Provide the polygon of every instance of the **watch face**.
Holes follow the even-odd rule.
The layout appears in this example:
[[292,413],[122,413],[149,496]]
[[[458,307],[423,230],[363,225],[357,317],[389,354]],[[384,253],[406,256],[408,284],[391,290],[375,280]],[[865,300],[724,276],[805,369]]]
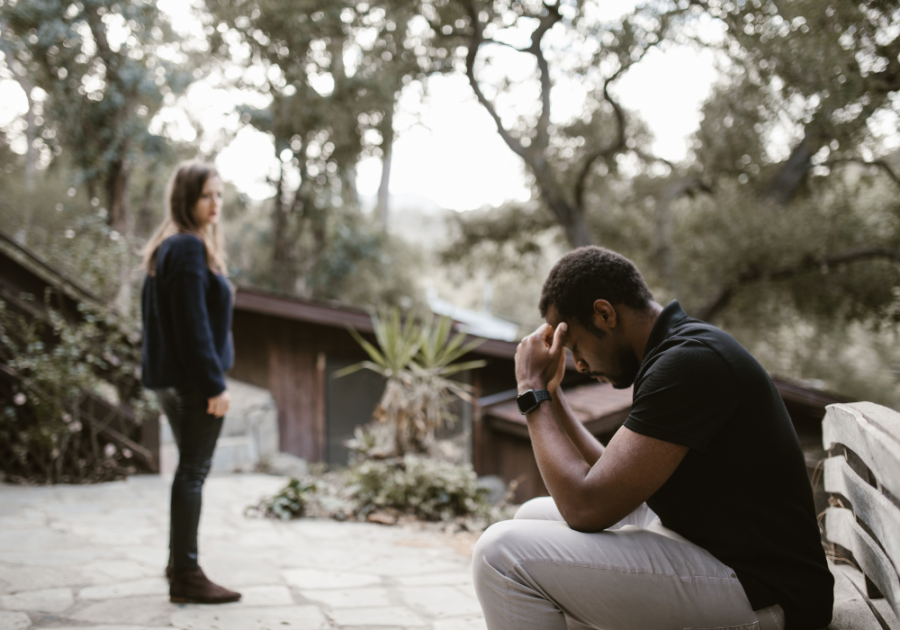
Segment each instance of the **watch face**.
[[517,404],[520,412],[524,414],[533,409],[538,403],[534,390],[529,390],[517,397]]

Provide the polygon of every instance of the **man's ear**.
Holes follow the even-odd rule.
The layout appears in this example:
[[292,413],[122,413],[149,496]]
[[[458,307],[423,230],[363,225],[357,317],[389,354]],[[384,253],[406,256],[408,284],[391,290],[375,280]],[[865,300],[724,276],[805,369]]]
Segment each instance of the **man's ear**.
[[602,330],[607,331],[614,329],[617,325],[617,313],[614,307],[607,301],[602,299],[594,300],[593,307],[593,320],[595,325]]

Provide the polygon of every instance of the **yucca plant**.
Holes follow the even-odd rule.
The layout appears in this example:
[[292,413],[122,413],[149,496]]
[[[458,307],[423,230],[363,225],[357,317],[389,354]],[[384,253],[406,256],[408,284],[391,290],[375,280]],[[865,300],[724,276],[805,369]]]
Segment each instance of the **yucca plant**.
[[374,371],[387,379],[385,391],[373,416],[378,421],[392,426],[394,430],[395,455],[401,456],[408,452],[425,452],[437,428],[455,420],[449,405],[456,397],[471,401],[470,386],[448,378],[461,371],[485,366],[485,361],[454,362],[481,344],[484,340],[475,340],[465,344],[466,333],[452,334],[452,319],[445,317],[435,319],[432,314],[418,322],[414,317],[402,318],[398,308],[372,315],[377,348],[350,326],[349,331],[371,359],[348,367],[336,374],[340,377],[364,369]]

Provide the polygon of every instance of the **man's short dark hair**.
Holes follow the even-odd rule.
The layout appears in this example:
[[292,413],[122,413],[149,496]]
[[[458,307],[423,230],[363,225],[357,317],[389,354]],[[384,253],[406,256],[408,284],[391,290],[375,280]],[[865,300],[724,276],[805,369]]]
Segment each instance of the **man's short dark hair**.
[[654,299],[640,272],[631,260],[613,251],[597,246],[585,246],[569,252],[558,261],[550,272],[543,286],[539,306],[542,317],[546,316],[551,305],[564,317],[575,317],[584,325],[592,327],[593,302],[602,298],[615,306],[620,304],[639,311],[647,310]]

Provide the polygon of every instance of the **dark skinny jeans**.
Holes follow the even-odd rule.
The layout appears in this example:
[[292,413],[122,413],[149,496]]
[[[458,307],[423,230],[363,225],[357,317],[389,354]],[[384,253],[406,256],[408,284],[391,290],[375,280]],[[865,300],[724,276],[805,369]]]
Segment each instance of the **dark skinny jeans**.
[[179,462],[172,485],[170,520],[170,560],[175,571],[198,568],[198,529],[202,499],[202,486],[209,472],[217,439],[222,429],[223,419],[207,413],[208,400],[193,390],[176,388],[155,389],[159,403],[169,421],[179,452]]

